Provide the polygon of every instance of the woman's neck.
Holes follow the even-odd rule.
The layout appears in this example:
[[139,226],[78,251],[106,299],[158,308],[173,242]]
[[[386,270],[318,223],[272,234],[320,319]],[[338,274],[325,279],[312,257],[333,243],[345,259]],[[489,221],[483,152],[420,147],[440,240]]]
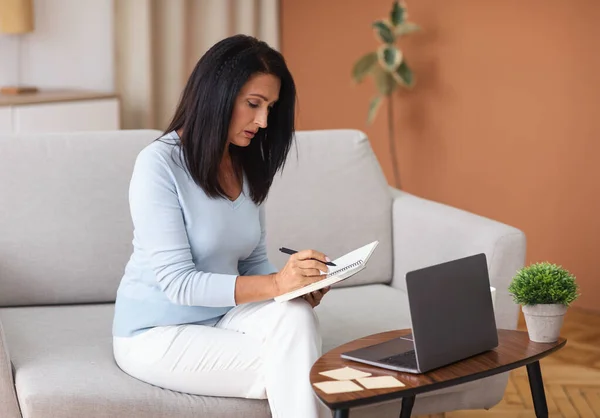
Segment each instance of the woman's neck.
[[229,148],[229,143],[227,143],[224,152],[220,165],[220,171],[225,173],[227,175],[239,177],[240,173],[240,167],[235,164]]
[[230,162],[231,164],[231,156],[230,149],[228,141],[225,145],[225,146],[222,158],[222,162]]

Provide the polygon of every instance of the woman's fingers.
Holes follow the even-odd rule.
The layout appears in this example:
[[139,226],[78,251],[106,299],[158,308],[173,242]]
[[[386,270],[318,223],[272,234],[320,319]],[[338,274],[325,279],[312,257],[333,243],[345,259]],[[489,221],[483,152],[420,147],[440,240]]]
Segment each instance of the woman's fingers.
[[321,262],[321,263],[325,263],[331,261],[326,255],[320,252],[315,250],[310,249],[308,250],[303,250],[298,252],[293,256],[295,256],[297,260],[317,260]]
[[313,308],[319,305],[323,297],[330,289],[330,287],[325,287],[325,288],[305,294],[305,295],[301,297],[306,300]]
[[320,291],[316,291],[305,294],[303,297],[313,308],[319,305],[324,294]]
[[308,269],[319,270],[324,272],[328,272],[329,271],[329,267],[325,264],[323,262],[316,260],[309,259],[307,260],[302,260],[297,262],[297,266],[302,269]]
[[313,307],[315,307],[315,301],[311,292],[307,294],[302,297]]
[[326,255],[318,251],[310,249],[306,249],[308,250],[302,250],[296,253],[296,257],[300,260],[312,259],[316,259],[321,261],[324,262],[330,261]]
[[[305,276],[311,277],[312,276],[320,276],[323,274],[317,269],[301,269],[301,274]],[[324,276],[326,276],[325,274]]]

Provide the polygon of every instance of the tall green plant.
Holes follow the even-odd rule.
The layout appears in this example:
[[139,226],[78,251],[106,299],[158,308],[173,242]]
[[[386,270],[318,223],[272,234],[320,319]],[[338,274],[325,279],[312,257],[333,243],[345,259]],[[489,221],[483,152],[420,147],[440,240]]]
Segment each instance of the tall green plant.
[[378,93],[371,100],[368,110],[367,123],[371,124],[374,120],[381,104],[385,98],[388,102],[388,137],[396,187],[400,187],[400,182],[395,144],[395,130],[393,114],[393,94],[400,86],[410,88],[415,84],[413,74],[402,52],[396,45],[398,39],[420,29],[418,25],[407,21],[406,5],[394,0],[390,14],[389,19],[380,19],[373,22],[372,26],[381,44],[376,50],[366,54],[356,61],[352,69],[352,78],[356,83],[360,83],[368,76],[373,77]]

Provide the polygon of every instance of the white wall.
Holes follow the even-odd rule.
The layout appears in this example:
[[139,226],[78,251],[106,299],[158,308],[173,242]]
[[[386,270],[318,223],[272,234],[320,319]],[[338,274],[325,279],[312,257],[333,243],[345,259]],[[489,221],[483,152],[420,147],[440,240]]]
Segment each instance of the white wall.
[[[113,91],[115,87],[114,54],[114,19],[113,0],[35,0],[35,32],[22,36],[21,47],[22,64],[21,83],[44,88],[78,88],[105,91]],[[0,34],[0,86],[16,83],[16,65],[18,54],[16,37],[10,35]]]

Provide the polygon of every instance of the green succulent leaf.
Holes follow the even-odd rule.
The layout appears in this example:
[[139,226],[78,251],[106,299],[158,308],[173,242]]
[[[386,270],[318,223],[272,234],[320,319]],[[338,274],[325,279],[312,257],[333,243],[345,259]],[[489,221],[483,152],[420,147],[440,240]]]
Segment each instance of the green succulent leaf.
[[530,265],[519,270],[513,278],[508,289],[515,302],[522,305],[549,304],[561,304],[568,306],[579,296],[577,283],[575,277],[568,271],[559,266],[545,262]]
[[383,97],[378,95],[374,97],[371,101],[369,105],[367,121],[367,124],[372,124],[377,114],[379,108],[381,104]]
[[381,66],[390,72],[394,72],[399,67],[401,63],[403,58],[402,53],[399,49],[392,45],[384,44],[379,47],[377,53],[378,59]]
[[354,66],[352,70],[352,78],[356,83],[360,83],[364,78],[372,69],[377,62],[378,57],[376,52],[372,52],[366,54],[357,61]]
[[404,10],[400,5],[398,1],[395,1],[393,5],[392,10],[390,14],[390,19],[392,24],[395,26],[403,22],[404,16]]
[[379,38],[382,42],[390,44],[394,42],[396,37],[392,29],[388,24],[388,23],[383,20],[377,20],[371,25],[375,28]]
[[394,27],[394,34],[398,36],[403,36],[420,30],[420,26],[414,23],[410,22],[404,22]]
[[374,78],[375,84],[379,93],[386,96],[390,94],[397,88],[398,84],[394,78],[391,73],[385,70],[379,66],[374,68],[372,73]]
[[412,87],[414,84],[414,78],[412,70],[409,67],[407,63],[403,60],[396,70],[393,75],[396,80],[400,83],[408,87]]

